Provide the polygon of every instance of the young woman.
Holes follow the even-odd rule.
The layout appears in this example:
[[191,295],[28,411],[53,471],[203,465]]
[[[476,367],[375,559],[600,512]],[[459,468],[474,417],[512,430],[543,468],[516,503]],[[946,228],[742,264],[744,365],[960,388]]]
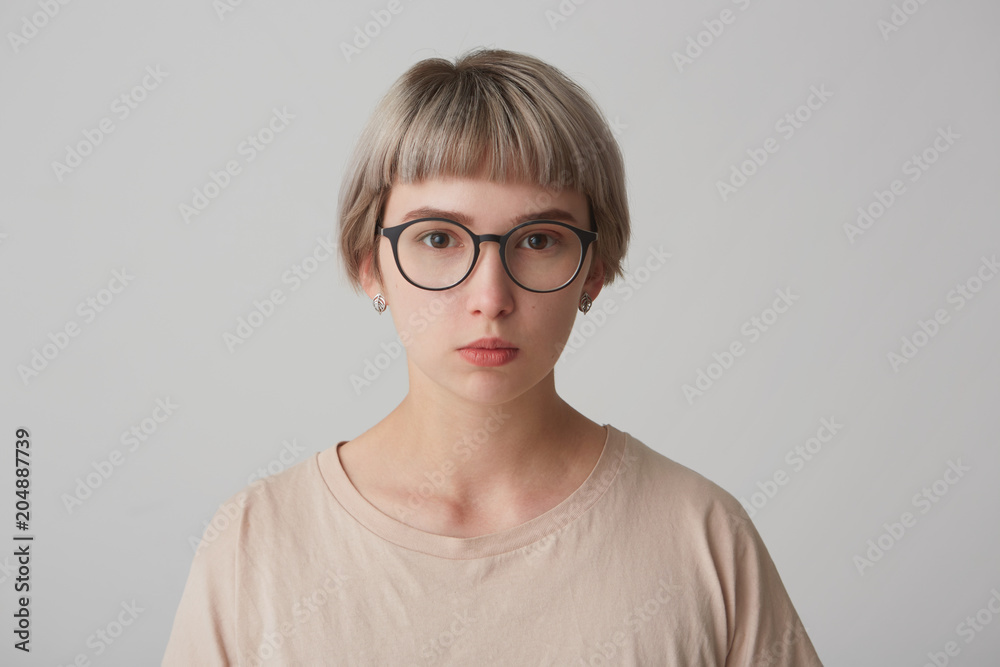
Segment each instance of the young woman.
[[604,286],[621,275],[630,229],[622,157],[603,117],[588,94],[559,71],[531,56],[500,50],[479,50],[457,60],[424,59],[404,74],[381,101],[359,141],[341,190],[340,249],[352,285],[363,288],[379,313],[389,310],[406,353],[410,392],[383,420],[350,441],[342,441],[280,474],[257,482],[225,502],[216,516],[222,529],[206,534],[195,557],[164,659],[164,665],[796,665],[821,665],[766,549],[741,505],[724,490],[610,424],[598,424],[574,409],[556,394],[553,370],[579,311],[585,314]]

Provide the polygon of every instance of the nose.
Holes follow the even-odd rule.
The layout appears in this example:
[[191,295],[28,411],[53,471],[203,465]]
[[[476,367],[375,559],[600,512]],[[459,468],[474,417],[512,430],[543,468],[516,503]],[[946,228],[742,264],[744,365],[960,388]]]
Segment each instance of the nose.
[[463,283],[468,295],[468,307],[471,312],[480,312],[492,318],[509,313],[513,307],[513,293],[518,288],[505,271],[500,256],[500,244],[495,241],[483,241],[480,245],[480,254],[472,271]]

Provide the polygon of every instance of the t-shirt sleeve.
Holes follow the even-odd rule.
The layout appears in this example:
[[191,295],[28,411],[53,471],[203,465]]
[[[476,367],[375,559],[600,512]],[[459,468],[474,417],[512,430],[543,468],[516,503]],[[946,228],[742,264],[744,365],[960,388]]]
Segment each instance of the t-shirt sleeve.
[[236,494],[221,505],[204,532],[191,566],[162,662],[163,667],[202,665],[237,665],[235,624],[236,618],[236,558],[243,515],[243,496]]
[[753,523],[742,508],[738,507],[729,512],[729,520],[733,528],[735,544],[733,584],[728,602],[733,626],[732,638],[725,667],[822,667],[820,660],[782,582],[776,567]]

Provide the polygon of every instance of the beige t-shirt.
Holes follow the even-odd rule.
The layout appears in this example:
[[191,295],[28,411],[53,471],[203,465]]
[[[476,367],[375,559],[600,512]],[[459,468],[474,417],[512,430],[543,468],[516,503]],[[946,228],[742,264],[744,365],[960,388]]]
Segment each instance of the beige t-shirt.
[[732,496],[707,479],[661,455],[627,433],[606,424],[608,437],[598,462],[587,480],[558,506],[523,524],[492,534],[464,539],[424,532],[382,513],[357,491],[340,465],[324,479],[317,454],[279,474],[256,482],[223,503],[205,534],[193,562],[162,664],[187,667],[206,665],[512,665],[559,665],[822,666],[765,547],[743,508]]

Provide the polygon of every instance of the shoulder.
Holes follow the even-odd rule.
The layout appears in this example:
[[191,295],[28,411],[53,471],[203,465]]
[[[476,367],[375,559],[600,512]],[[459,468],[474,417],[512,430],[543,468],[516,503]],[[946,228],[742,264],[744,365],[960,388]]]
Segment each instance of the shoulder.
[[681,582],[699,591],[698,597],[707,600],[714,617],[724,619],[723,629],[728,657],[726,664],[821,665],[765,544],[743,506],[731,494],[704,476],[653,450],[637,439],[627,435],[624,478],[634,485],[634,495],[627,497],[629,503],[637,502],[641,512],[635,523],[644,531],[638,539],[656,544],[646,552],[656,555],[649,559],[663,568],[677,572]]
[[[241,623],[247,622],[246,607],[242,603],[245,596],[258,594],[252,586],[270,583],[269,574],[261,575],[260,567],[274,572],[276,545],[287,542],[287,526],[301,526],[302,522],[293,513],[295,509],[309,506],[296,503],[296,499],[306,499],[315,494],[311,471],[316,462],[314,455],[274,476],[254,481],[219,504],[195,548],[195,554],[174,623],[163,664],[235,664],[239,661],[237,646]],[[268,600],[265,595],[250,600]]]
[[245,506],[259,512],[266,508],[300,503],[307,496],[316,492],[319,480],[317,454],[313,452],[301,461],[278,473],[270,476],[256,479],[235,495],[236,498],[245,497]]
[[674,524],[696,524],[716,533],[740,533],[742,537],[753,536],[755,532],[751,519],[735,497],[716,483],[699,473],[653,449],[637,438],[626,432],[626,446],[622,464],[624,478],[639,501],[653,513],[663,517]]
[[249,533],[268,529],[291,522],[294,514],[306,511],[317,502],[318,490],[316,453],[283,471],[271,476],[255,480],[220,503],[204,532],[196,553],[229,552],[245,541]]

